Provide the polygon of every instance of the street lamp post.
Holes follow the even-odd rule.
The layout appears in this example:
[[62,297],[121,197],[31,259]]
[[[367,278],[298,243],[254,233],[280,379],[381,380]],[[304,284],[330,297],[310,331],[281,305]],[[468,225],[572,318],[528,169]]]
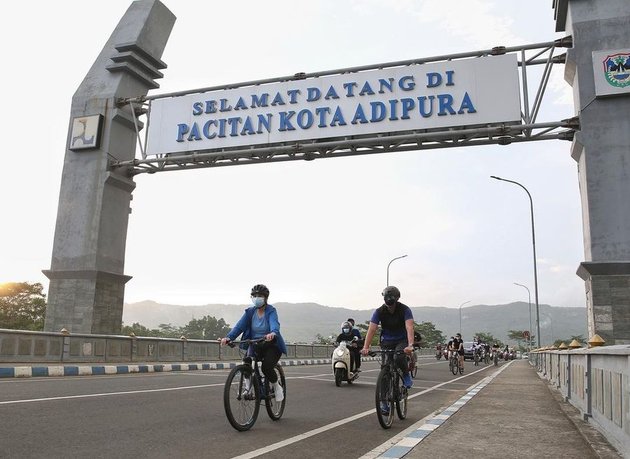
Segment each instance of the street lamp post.
[[528,293],[529,313],[529,335],[528,339],[529,351],[531,352],[532,339],[531,338],[532,325],[531,306],[531,297],[529,288],[524,285],[514,282],[515,285],[520,286],[526,289]]
[[534,277],[535,303],[536,308],[537,346],[539,348],[541,347],[540,334],[540,317],[538,295],[537,266],[536,256],[535,233],[534,223],[533,202],[531,195],[525,186],[515,181],[510,180],[495,176],[490,177],[494,179],[511,183],[521,187],[528,195],[530,203],[531,225],[532,239],[533,255]]
[[392,259],[388,264],[387,269],[387,281],[386,286],[389,286],[389,268],[392,262],[398,259],[400,259],[406,257],[407,257],[406,253],[405,255],[400,256]]
[[460,335],[462,334],[461,317],[461,310],[462,306],[466,304],[471,302],[473,300],[470,300],[463,303],[459,306],[459,331]]

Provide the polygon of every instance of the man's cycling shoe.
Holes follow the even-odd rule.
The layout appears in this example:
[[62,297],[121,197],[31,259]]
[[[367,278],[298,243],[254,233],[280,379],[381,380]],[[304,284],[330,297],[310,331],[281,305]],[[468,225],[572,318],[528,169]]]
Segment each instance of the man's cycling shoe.
[[403,376],[403,382],[404,386],[408,389],[412,387],[413,386],[413,382],[410,374],[408,373],[404,375]]

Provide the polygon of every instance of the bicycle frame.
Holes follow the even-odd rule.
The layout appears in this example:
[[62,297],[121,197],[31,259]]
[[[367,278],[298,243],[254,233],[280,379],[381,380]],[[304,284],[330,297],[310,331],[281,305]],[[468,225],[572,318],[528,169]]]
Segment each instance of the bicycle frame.
[[395,406],[398,417],[402,420],[406,418],[407,412],[407,403],[408,393],[407,389],[403,384],[403,372],[396,363],[395,357],[405,353],[401,350],[381,350],[377,351],[371,351],[369,355],[374,356],[381,353],[381,370],[377,379],[375,398],[377,417],[381,426],[385,429],[390,428],[393,422],[393,410]]

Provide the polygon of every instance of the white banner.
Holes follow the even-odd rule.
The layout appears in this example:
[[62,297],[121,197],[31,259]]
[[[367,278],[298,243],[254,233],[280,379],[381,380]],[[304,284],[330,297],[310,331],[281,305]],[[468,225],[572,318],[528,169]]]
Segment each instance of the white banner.
[[147,140],[147,155],[204,151],[226,148],[389,133],[401,133],[409,131],[501,123],[519,123],[521,119],[517,55],[496,56],[367,71],[186,95],[153,100],[150,107]]

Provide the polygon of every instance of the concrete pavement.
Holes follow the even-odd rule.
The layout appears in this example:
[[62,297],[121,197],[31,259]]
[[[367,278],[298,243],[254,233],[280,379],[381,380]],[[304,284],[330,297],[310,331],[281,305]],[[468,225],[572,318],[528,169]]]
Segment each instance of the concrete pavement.
[[529,459],[545,457],[591,459],[617,459],[622,457],[606,440],[600,433],[581,419],[578,411],[565,401],[537,375],[536,370],[527,360],[515,360],[501,367],[497,374],[489,377],[470,389],[468,393],[452,405],[424,422],[420,427],[410,432],[403,439],[377,457],[414,459],[425,458],[481,458],[486,459],[525,458]]

